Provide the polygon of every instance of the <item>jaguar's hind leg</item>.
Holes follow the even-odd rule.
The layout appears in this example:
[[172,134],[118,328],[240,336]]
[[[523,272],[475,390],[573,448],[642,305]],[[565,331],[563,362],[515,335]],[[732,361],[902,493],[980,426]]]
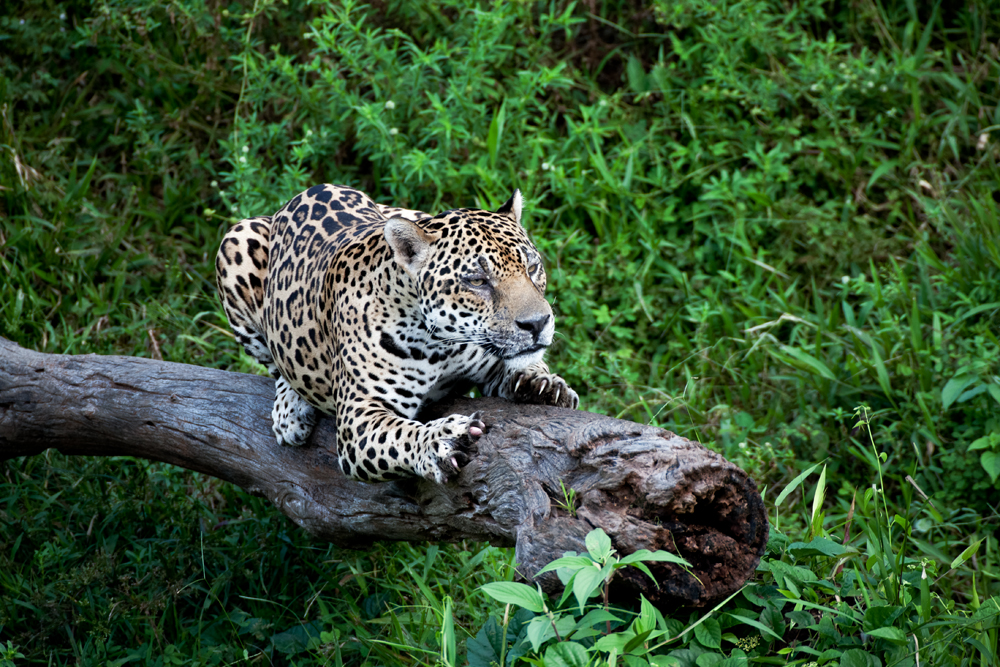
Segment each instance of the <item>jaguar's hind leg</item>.
[[217,283],[227,317],[236,337],[248,354],[264,366],[275,380],[275,399],[272,411],[272,429],[279,443],[285,445],[303,445],[311,433],[317,417],[316,410],[295,392],[278,370],[263,332],[262,319],[264,286],[267,279],[269,240],[272,220],[266,216],[244,220],[233,227],[224,238],[216,260]]

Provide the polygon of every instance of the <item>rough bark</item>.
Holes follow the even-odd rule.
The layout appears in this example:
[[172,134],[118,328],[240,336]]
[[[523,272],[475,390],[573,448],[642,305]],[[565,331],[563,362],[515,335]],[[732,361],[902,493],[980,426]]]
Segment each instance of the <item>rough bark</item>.
[[[769,522],[754,482],[741,470],[699,444],[660,429],[581,411],[513,404],[497,399],[459,399],[436,408],[438,414],[482,412],[489,431],[477,442],[477,452],[455,481],[443,486],[417,479],[371,484],[345,479],[336,464],[335,432],[330,418],[321,420],[309,444],[300,449],[277,446],[269,426],[274,384],[269,378],[138,358],[88,355],[50,355],[30,351],[0,337],[0,460],[38,454],[51,447],[71,455],[134,456],[177,465],[222,479],[270,499],[289,518],[320,539],[356,549],[377,540],[481,540],[515,548],[520,573],[529,580],[543,565],[569,551],[585,552],[584,536],[595,527],[602,527],[622,556],[642,548],[680,553],[694,565],[690,573],[670,564],[650,564],[660,587],[631,567],[611,587],[616,597],[644,595],[659,606],[704,606],[738,589],[753,573],[766,543]],[[560,483],[577,493],[575,513],[564,508]],[[551,573],[538,578],[545,589],[559,589],[559,581]]]

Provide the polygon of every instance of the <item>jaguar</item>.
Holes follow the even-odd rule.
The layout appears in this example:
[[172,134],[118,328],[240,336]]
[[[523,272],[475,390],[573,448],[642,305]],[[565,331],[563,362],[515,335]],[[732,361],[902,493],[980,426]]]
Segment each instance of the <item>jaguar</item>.
[[542,357],[554,337],[554,314],[544,295],[547,281],[541,257],[522,225],[523,199],[519,189],[496,211],[457,208],[437,215],[379,204],[358,189],[328,184],[314,186],[294,197],[274,215],[244,219],[229,230],[222,242],[216,260],[217,283],[223,306],[237,340],[275,379],[272,429],[280,445],[305,445],[321,412],[336,418],[338,461],[345,475],[368,482],[414,474],[443,484],[467,464],[472,443],[486,431],[481,413],[455,414],[423,423],[415,419],[423,406],[477,386],[482,394],[518,402],[578,408],[579,396],[560,376],[551,373]]

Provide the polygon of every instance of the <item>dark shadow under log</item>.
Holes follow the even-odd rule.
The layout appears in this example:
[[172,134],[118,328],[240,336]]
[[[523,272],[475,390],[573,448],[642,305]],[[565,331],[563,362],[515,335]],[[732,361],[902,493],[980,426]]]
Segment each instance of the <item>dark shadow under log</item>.
[[[767,541],[769,522],[756,485],[745,472],[699,444],[664,430],[581,411],[515,404],[498,399],[461,399],[434,407],[438,414],[482,412],[489,431],[477,442],[478,451],[453,483],[438,485],[418,479],[370,484],[346,479],[338,469],[332,419],[322,419],[308,445],[299,449],[277,446],[269,426],[274,384],[269,378],[138,358],[86,355],[50,355],[30,351],[0,337],[0,460],[39,454],[50,447],[68,455],[133,456],[169,463],[220,478],[273,501],[289,518],[320,539],[358,549],[376,540],[482,540],[515,549],[520,574],[529,579],[543,566],[568,551],[585,552],[585,534],[600,526],[622,556],[642,548],[675,552],[692,563],[691,574],[671,564],[650,564],[660,587],[631,567],[611,585],[616,598],[637,597],[640,592],[663,609],[678,605],[703,606],[735,592],[753,573]],[[564,507],[561,484],[577,493],[575,512]],[[539,579],[546,590],[561,588],[551,572]]]

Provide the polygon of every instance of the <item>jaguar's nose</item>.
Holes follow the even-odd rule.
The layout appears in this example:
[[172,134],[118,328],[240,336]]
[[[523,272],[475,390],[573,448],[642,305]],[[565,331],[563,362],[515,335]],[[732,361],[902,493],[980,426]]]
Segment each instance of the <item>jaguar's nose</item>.
[[552,317],[551,314],[545,314],[531,319],[522,319],[516,320],[516,325],[520,329],[531,333],[536,342],[540,335],[549,323]]

